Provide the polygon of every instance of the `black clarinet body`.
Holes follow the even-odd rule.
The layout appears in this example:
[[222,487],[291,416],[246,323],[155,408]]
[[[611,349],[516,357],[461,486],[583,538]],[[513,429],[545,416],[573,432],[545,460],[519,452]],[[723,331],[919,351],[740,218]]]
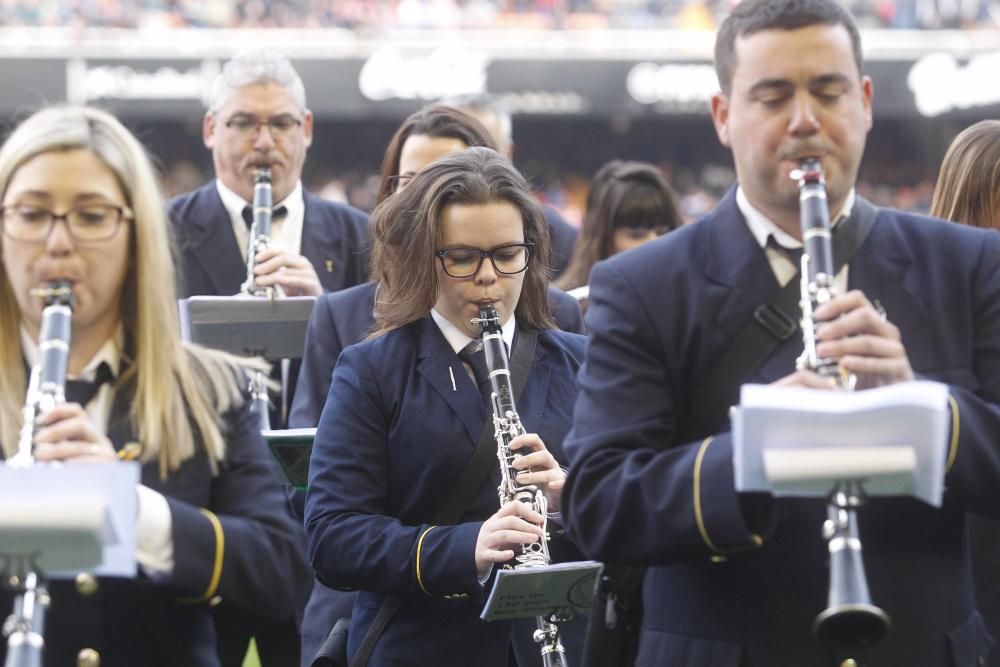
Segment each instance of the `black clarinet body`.
[[[498,493],[501,506],[514,501],[527,503],[544,518],[547,513],[547,503],[543,492],[534,485],[523,485],[516,482],[517,471],[511,464],[520,456],[508,447],[512,440],[525,432],[516,408],[507,349],[502,337],[501,321],[493,304],[480,305],[480,316],[471,322],[479,326],[491,388],[495,439],[497,443],[501,477]],[[538,629],[533,634],[534,641],[539,644],[544,667],[568,667],[564,648],[561,643],[558,626],[553,615],[536,617]],[[543,567],[550,564],[547,525],[543,523],[544,537],[537,542],[522,545],[520,554],[515,556],[515,568]]]
[[[828,497],[828,518],[823,525],[823,536],[828,542],[830,576],[827,608],[816,617],[813,624],[814,633],[824,644],[849,657],[879,642],[889,630],[891,623],[888,614],[872,603],[864,568],[861,541],[857,523],[857,512],[865,500],[861,480],[839,480]],[[815,310],[837,296],[832,248],[831,226],[822,166],[817,159],[806,159],[790,176],[799,182],[801,232],[804,249],[801,270],[801,325],[805,349],[796,362],[797,368],[810,370],[830,379],[839,390],[854,391],[856,376],[841,371],[836,360],[821,358],[817,351]]]

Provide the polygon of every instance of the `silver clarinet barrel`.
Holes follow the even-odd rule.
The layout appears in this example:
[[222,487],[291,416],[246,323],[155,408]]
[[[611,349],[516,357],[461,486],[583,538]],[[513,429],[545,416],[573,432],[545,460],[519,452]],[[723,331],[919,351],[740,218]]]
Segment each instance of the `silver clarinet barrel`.
[[[73,298],[71,286],[67,281],[60,280],[32,291],[33,296],[41,298],[43,302],[37,361],[31,370],[22,416],[22,423],[17,452],[8,465],[23,467],[35,465],[34,442],[39,420],[48,411],[65,400],[65,385],[70,345]],[[7,639],[7,653],[5,667],[42,667],[43,660],[45,616],[50,600],[44,581],[31,557],[7,557],[2,579],[16,594],[13,613],[3,623],[3,631]]]
[[15,601],[14,613],[5,620],[3,630],[8,639],[5,667],[42,667],[43,661],[45,613],[50,603],[49,593],[35,572],[29,572],[25,577],[18,596]]
[[[548,566],[551,562],[548,546],[549,536],[544,518],[547,514],[547,502],[541,489],[533,485],[523,485],[516,482],[517,471],[512,464],[520,455],[510,449],[511,440],[525,432],[516,408],[507,349],[502,337],[502,328],[498,312],[492,304],[480,305],[480,315],[471,322],[479,326],[491,388],[493,415],[501,477],[498,493],[501,506],[514,501],[527,503],[542,516],[544,537],[537,542],[521,545],[521,554],[515,555],[516,569]],[[567,667],[567,662],[556,615],[536,617],[538,629],[533,634],[534,641],[539,644],[544,667]]]
[[[262,167],[254,171],[254,187],[252,217],[247,253],[246,279],[241,288],[241,295],[273,298],[279,295],[275,287],[260,288],[256,283],[256,254],[270,247],[273,206],[272,185],[272,176],[270,168]],[[263,373],[255,371],[251,373],[248,392],[251,398],[251,412],[257,417],[259,430],[270,430],[270,402],[267,385],[267,378]]]
[[[841,651],[859,651],[878,643],[892,626],[889,616],[872,602],[865,573],[860,535],[857,523],[857,512],[866,500],[861,480],[839,480],[828,497],[828,519],[824,522],[823,535],[828,542],[830,569],[828,607],[815,618],[813,630],[822,642]],[[818,160],[808,158],[789,176],[798,181],[800,193],[800,218],[803,246],[800,304],[804,351],[795,364],[799,370],[810,370],[831,379],[839,390],[852,391],[856,383],[856,377],[841,370],[836,360],[819,357],[817,350],[815,310],[837,296],[832,248],[832,234],[822,166]]]
[[33,290],[31,294],[42,299],[43,308],[38,347],[38,360],[31,370],[22,415],[22,422],[17,452],[8,464],[15,466],[33,465],[34,461],[34,441],[38,419],[54,406],[64,401],[65,384],[70,344],[72,311],[72,291],[68,281],[54,281],[45,287]]
[[272,215],[272,183],[271,170],[267,168],[257,168],[254,176],[253,215],[248,242],[247,255],[246,278],[241,287],[241,294],[253,296],[274,296],[274,288],[260,289],[256,283],[256,254],[270,247]]

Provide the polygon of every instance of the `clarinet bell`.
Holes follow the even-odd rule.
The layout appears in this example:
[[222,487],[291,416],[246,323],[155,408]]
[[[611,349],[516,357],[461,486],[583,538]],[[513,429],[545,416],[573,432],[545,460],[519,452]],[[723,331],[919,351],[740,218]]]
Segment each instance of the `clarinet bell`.
[[813,624],[814,635],[826,645],[850,651],[868,648],[878,643],[887,633],[891,626],[891,620],[887,613],[872,603],[865,574],[861,548],[853,511],[847,513],[850,526],[846,533],[834,536],[830,541],[830,581],[828,607],[817,616]]
[[829,607],[819,614],[813,624],[814,634],[826,645],[848,650],[856,650],[868,648],[880,642],[887,633],[891,626],[890,618],[882,609],[872,604],[871,603],[847,603],[834,607]]

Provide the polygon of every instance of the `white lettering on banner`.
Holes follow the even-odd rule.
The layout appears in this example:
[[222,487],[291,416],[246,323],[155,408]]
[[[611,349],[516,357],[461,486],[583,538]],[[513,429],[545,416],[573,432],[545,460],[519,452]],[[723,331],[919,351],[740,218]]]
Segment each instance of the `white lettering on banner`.
[[972,57],[963,68],[952,54],[944,52],[931,53],[921,58],[911,67],[907,80],[909,89],[913,92],[917,112],[929,118],[953,110],[1000,104],[1000,51]]
[[127,65],[110,66],[106,65],[88,67],[85,61],[78,59],[67,61],[67,101],[74,104],[84,104],[103,99],[141,100],[190,99],[206,101],[211,83],[219,72],[219,62],[210,60],[202,61],[200,65],[181,71],[172,67],[161,67],[153,71],[142,71]]
[[635,64],[627,76],[627,89],[633,100],[643,104],[656,104],[658,109],[668,113],[689,112],[708,113],[711,96],[719,89],[716,73],[712,65],[704,64],[669,64],[659,65],[649,62]]
[[392,98],[430,100],[459,94],[484,92],[486,87],[486,69],[490,61],[485,53],[457,47],[446,46],[418,55],[405,55],[393,47],[382,48],[371,55],[363,66],[359,78],[359,91],[369,100],[378,101]]

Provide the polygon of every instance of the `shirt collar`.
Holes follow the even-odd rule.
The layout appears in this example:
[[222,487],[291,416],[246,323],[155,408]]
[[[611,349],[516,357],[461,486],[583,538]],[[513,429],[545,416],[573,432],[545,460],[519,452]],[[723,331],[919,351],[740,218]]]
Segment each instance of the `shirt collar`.
[[[474,339],[470,337],[448,320],[435,309],[431,309],[431,315],[434,321],[456,354],[466,347]],[[508,349],[512,349],[512,345],[515,329],[516,331],[516,318],[513,314],[502,326],[502,338],[507,345]]]
[[[769,237],[773,236],[778,244],[786,248],[801,248],[803,243],[793,237],[768,218],[751,204],[741,186],[738,186],[736,194],[736,201],[739,209],[746,221],[748,228],[760,247],[765,247]],[[841,220],[850,216],[856,197],[855,189],[851,188],[838,215],[832,217],[830,226],[836,226]]]
[[[216,179],[216,186],[223,204],[231,219],[245,225],[242,215],[243,208],[251,204],[234,191],[227,187],[220,179]],[[274,202],[272,208],[286,207],[288,218],[301,218],[304,214],[304,203],[303,190],[301,181],[297,181],[295,187],[289,195],[279,202]]]
[[[74,379],[93,381],[97,375],[97,370],[101,363],[105,363],[111,371],[113,380],[118,378],[122,357],[121,349],[124,338],[123,326],[119,325],[116,333],[103,344],[83,369]],[[38,344],[22,325],[20,329],[21,344],[24,357],[29,367],[33,367],[38,361]]]

